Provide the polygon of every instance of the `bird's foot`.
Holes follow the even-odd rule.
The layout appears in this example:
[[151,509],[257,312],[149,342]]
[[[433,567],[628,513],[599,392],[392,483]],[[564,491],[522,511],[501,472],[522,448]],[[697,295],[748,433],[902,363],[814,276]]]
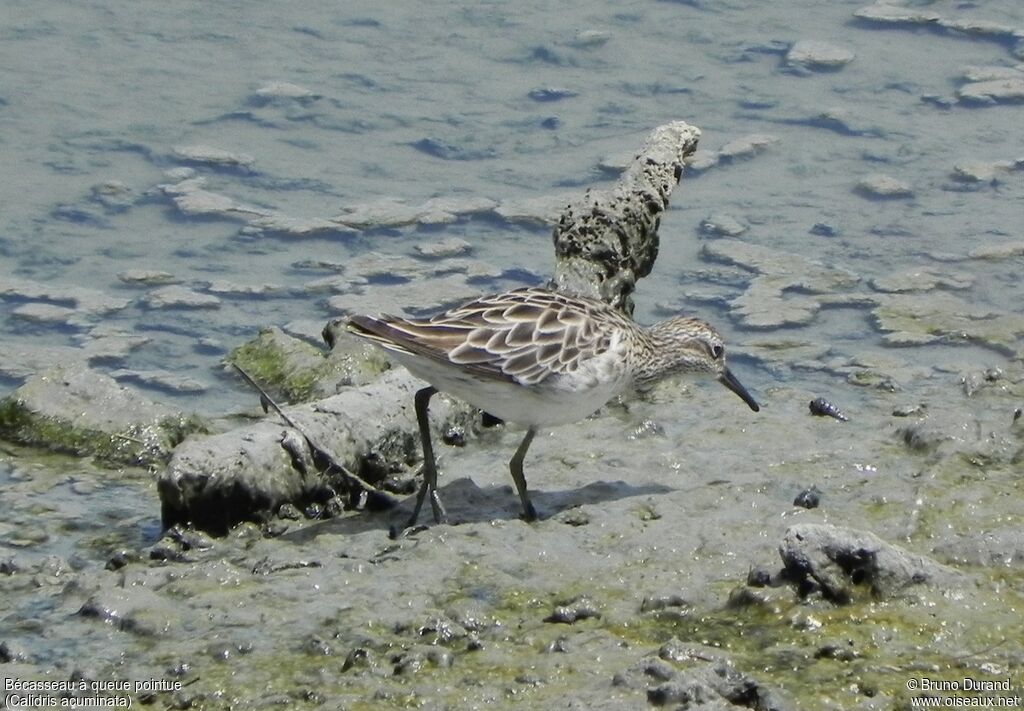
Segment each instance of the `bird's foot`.
[[535,508],[531,501],[524,505],[524,510],[521,517],[524,521],[529,522],[533,522],[537,520],[538,516]]

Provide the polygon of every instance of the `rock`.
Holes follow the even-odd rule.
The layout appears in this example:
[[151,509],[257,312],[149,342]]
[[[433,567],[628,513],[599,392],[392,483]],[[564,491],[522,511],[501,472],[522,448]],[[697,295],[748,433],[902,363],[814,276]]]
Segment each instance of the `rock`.
[[577,191],[558,193],[548,193],[538,197],[503,200],[494,210],[495,214],[509,222],[518,223],[552,225],[556,224],[568,205],[580,196]]
[[578,96],[578,93],[569,89],[553,87],[541,87],[531,90],[528,94],[529,98],[537,102],[553,102]]
[[981,259],[997,261],[1015,258],[1024,254],[1024,240],[994,245],[986,245],[972,249],[967,256],[972,259]]
[[604,46],[612,37],[612,33],[605,30],[578,30],[570,42],[571,46],[581,49],[590,49]]
[[264,522],[285,502],[305,505],[308,501],[327,498],[317,472],[295,468],[292,454],[282,447],[282,426],[269,422],[263,422],[249,429],[244,437],[234,431],[217,435],[190,438],[176,448],[168,465],[160,474],[157,483],[161,504],[161,516],[164,527],[188,523],[215,535],[223,535],[234,525],[244,520]]
[[[190,522],[201,529],[220,536],[241,521],[266,522],[286,502],[303,510],[310,501],[326,501],[337,490],[346,491],[343,480],[321,475],[306,439],[271,415],[269,420],[219,435],[189,438],[175,448],[170,461],[157,480],[164,526]],[[368,453],[374,453],[370,473],[400,470],[420,456],[412,403],[413,395],[423,384],[403,369],[391,369],[366,386],[346,388],[338,394],[309,404],[285,408],[287,414],[344,468],[368,476]],[[476,411],[442,396],[431,401],[431,423],[436,441],[447,428],[468,423]]]
[[600,618],[601,614],[600,609],[590,600],[584,597],[574,600],[568,604],[556,606],[551,614],[544,621],[548,622],[566,624],[572,624],[578,621],[591,618]]
[[739,219],[727,214],[716,214],[706,218],[701,222],[700,227],[702,233],[715,236],[736,237],[746,232],[748,228]]
[[170,451],[187,433],[200,430],[203,424],[195,418],[186,416],[176,409],[147,400],[136,392],[119,385],[110,377],[92,371],[83,366],[70,365],[55,368],[32,377],[0,404],[0,433],[6,439],[27,445],[83,456],[94,456],[98,461],[111,465],[146,465],[165,462],[170,457]]
[[224,167],[248,170],[253,169],[256,160],[251,156],[241,153],[235,153],[219,148],[203,145],[176,146],[173,151],[177,158],[193,163],[198,163],[218,167]]
[[793,505],[807,509],[816,509],[820,504],[820,493],[816,487],[812,486],[799,492],[793,501]]
[[28,303],[16,307],[10,311],[10,316],[23,321],[48,324],[57,323],[69,323],[77,313],[76,309],[44,303]]
[[959,565],[999,568],[1012,567],[1019,569],[1024,566],[1024,531],[1018,528],[993,531],[969,531],[964,536],[944,541],[937,546],[936,553]]
[[922,291],[928,291],[938,288],[961,290],[970,288],[973,284],[973,278],[967,275],[961,276],[943,274],[929,269],[908,269],[871,280],[871,286],[879,291],[890,293],[900,293]]
[[946,343],[971,342],[979,343],[1003,352],[1015,353],[1020,346],[1019,340],[1024,334],[1024,315],[996,310],[942,291],[923,293],[893,294],[876,294],[877,304],[872,312],[877,328],[888,333],[885,341],[898,345],[920,344],[941,341]]
[[179,394],[185,394],[189,393],[196,394],[205,392],[209,389],[207,385],[192,378],[164,370],[146,370],[116,369],[109,374],[118,381],[135,382],[152,387]]
[[425,257],[435,259],[439,259],[457,256],[464,254],[470,251],[472,245],[467,241],[457,237],[451,237],[440,241],[416,245],[414,248],[417,253]]
[[972,82],[958,88],[957,95],[962,102],[979,104],[1018,103],[1024,101],[1024,78],[1009,78],[978,82]]
[[74,308],[80,316],[94,318],[122,310],[132,303],[130,299],[113,297],[102,291],[80,286],[58,286],[43,282],[6,277],[0,283],[0,295],[26,301],[37,301]]
[[326,304],[332,313],[349,315],[354,314],[375,314],[384,313],[413,316],[426,316],[469,300],[480,295],[477,287],[467,283],[466,278],[460,275],[449,275],[430,279],[428,288],[421,282],[414,281],[395,284],[375,284],[331,297]]
[[751,134],[733,140],[724,145],[718,152],[719,160],[733,160],[739,158],[749,158],[763,151],[769,146],[779,143],[780,139],[776,136],[768,134]]
[[293,403],[334,394],[342,383],[367,382],[388,367],[382,357],[375,360],[364,358],[359,362],[373,365],[363,369],[343,360],[339,348],[337,359],[329,360],[326,353],[312,346],[305,341],[288,335],[276,327],[261,330],[257,337],[233,350],[224,362],[240,366],[267,391]]
[[207,216],[211,215],[231,219],[247,221],[272,215],[271,211],[243,204],[228,196],[215,193],[205,189],[206,180],[202,177],[195,177],[171,184],[158,185],[158,191],[171,198],[177,209],[186,215]]
[[92,200],[104,206],[108,212],[113,213],[123,212],[133,205],[136,200],[132,190],[123,182],[116,180],[110,180],[92,186],[90,190]]
[[210,294],[203,294],[189,288],[178,285],[169,285],[155,289],[147,294],[143,300],[146,306],[153,309],[194,309],[219,308],[221,302],[219,298]]
[[138,285],[154,286],[171,284],[177,281],[175,277],[169,272],[154,270],[129,270],[118,273],[118,279],[124,283],[132,285],[140,284]]
[[838,69],[853,61],[855,55],[852,51],[824,42],[812,40],[799,40],[791,46],[786,55],[786,62],[792,66],[798,66],[810,69]]
[[953,170],[953,178],[961,183],[994,184],[1001,182],[1002,177],[1010,172],[1024,168],[1024,160],[1008,160],[991,162],[975,161],[956,164]]
[[929,24],[938,22],[942,17],[938,14],[900,5],[893,5],[885,2],[881,2],[873,5],[858,9],[853,13],[856,18],[882,23],[895,24],[907,23],[912,24]]
[[331,220],[354,229],[370,229],[380,227],[394,227],[415,224],[445,224],[455,222],[462,216],[489,212],[496,207],[496,203],[486,198],[433,198],[418,206],[412,206],[397,198],[382,198],[375,201],[345,207],[341,213]]
[[890,176],[882,174],[874,174],[864,178],[857,183],[856,191],[865,197],[886,199],[905,198],[913,196],[913,191],[909,185]]
[[798,581],[810,578],[818,584],[826,598],[841,604],[848,603],[856,597],[858,589],[866,589],[874,599],[889,599],[902,593],[909,587],[919,585],[934,585],[947,586],[966,582],[960,573],[926,557],[887,543],[873,533],[821,524],[799,524],[788,528],[778,550],[791,580]]
[[702,256],[708,259],[741,266],[760,275],[751,280],[745,292],[729,302],[732,314],[747,326],[759,328],[773,328],[789,325],[803,325],[813,320],[827,298],[835,298],[836,294],[853,286],[858,280],[856,276],[844,270],[826,266],[805,257],[731,239],[721,239],[705,242],[701,251]]
[[176,605],[165,597],[143,586],[112,586],[102,588],[89,598],[79,609],[77,614],[81,617],[100,621],[111,625],[121,631],[144,637],[161,637],[177,626],[180,615]]
[[791,280],[784,277],[770,277],[760,276],[753,279],[745,292],[730,302],[731,313],[745,325],[754,328],[777,328],[787,326],[805,325],[813,321],[821,307],[821,302],[813,297],[802,295],[785,296],[784,292],[792,286]]
[[308,88],[288,82],[275,81],[265,84],[255,91],[250,98],[250,103],[255,106],[260,107],[268,105],[288,105],[294,103],[306,105],[310,104],[323,97]]
[[239,284],[224,280],[217,280],[209,283],[206,287],[207,291],[216,294],[228,296],[272,296],[285,294],[288,292],[288,288],[275,284]]
[[409,146],[429,156],[443,160],[464,161],[471,161],[491,159],[496,156],[496,149],[492,146],[486,144],[474,147],[468,139],[462,143],[453,143],[437,137],[428,136],[421,139],[409,142]]
[[719,156],[718,152],[709,150],[698,149],[684,159],[684,163],[691,171],[701,172],[707,170],[718,164],[719,160]]
[[684,709],[726,709],[739,707],[757,709],[761,711],[779,711],[791,707],[775,692],[762,685],[747,675],[739,672],[726,661],[702,663],[677,671],[672,678],[648,689],[647,694],[648,702],[655,706],[669,706]]
[[334,220],[319,218],[308,218],[291,216],[276,212],[267,214],[257,215],[250,220],[246,229],[254,234],[269,233],[291,237],[307,237],[322,236],[326,234],[353,235],[359,231]]

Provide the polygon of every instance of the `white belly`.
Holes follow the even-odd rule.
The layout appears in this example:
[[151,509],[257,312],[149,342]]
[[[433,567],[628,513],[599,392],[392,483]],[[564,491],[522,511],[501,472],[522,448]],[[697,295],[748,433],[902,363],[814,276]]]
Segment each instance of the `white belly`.
[[412,357],[393,351],[389,354],[405,366],[415,375],[425,380],[440,391],[453,395],[505,421],[528,426],[553,426],[578,421],[592,413],[625,389],[626,379],[621,373],[613,377],[594,378],[587,374],[575,376],[551,375],[541,385],[523,386],[512,382],[495,380],[479,380],[456,366],[449,366]]

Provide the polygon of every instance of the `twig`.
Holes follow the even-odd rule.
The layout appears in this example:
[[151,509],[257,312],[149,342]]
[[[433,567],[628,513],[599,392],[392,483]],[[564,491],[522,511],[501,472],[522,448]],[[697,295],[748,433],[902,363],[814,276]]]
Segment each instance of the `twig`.
[[312,451],[328,463],[327,470],[334,469],[351,485],[356,485],[364,490],[393,501],[391,495],[367,482],[335,459],[331,453],[313,439],[301,426],[285,413],[257,382],[239,365],[232,363],[232,365],[239,373],[260,395],[260,402],[265,412],[272,408],[280,418],[303,437]]

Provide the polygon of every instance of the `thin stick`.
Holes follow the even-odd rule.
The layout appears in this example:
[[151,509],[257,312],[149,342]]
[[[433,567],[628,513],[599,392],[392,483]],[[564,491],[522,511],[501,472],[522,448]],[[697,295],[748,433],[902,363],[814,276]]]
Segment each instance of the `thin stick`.
[[238,372],[260,395],[261,406],[267,411],[268,407],[274,410],[285,423],[295,430],[305,439],[311,450],[326,460],[332,468],[338,471],[349,484],[355,484],[367,491],[392,500],[391,495],[367,482],[336,460],[330,452],[316,442],[301,426],[285,413],[257,382],[239,365],[232,363],[232,365]]

